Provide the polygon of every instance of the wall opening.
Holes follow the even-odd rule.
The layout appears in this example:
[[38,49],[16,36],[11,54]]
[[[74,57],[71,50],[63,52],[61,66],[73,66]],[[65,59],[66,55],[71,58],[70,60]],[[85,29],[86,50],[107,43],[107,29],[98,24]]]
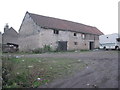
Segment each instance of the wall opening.
[[67,51],[67,41],[58,41],[58,44],[57,51]]
[[94,48],[94,42],[89,42],[89,50],[93,50]]
[[54,30],[54,34],[59,34],[59,30]]

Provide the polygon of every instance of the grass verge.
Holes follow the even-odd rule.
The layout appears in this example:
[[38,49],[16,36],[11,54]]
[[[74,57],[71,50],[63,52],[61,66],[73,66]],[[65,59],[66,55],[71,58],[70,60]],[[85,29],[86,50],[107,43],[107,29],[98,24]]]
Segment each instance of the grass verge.
[[48,83],[55,79],[60,78],[62,78],[66,76],[74,74],[76,71],[80,70],[85,67],[86,64],[83,61],[79,60],[64,58],[29,58],[11,57],[2,57],[3,63],[2,67],[3,81],[3,88],[32,88],[36,88],[40,86]]

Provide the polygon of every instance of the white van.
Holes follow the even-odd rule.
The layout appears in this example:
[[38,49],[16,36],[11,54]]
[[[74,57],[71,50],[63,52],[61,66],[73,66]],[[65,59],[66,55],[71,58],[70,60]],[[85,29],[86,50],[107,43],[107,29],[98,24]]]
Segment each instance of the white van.
[[118,38],[119,38],[117,33],[113,33],[115,34],[102,35],[99,37],[99,48],[102,49],[112,49],[119,50],[120,48],[120,42]]

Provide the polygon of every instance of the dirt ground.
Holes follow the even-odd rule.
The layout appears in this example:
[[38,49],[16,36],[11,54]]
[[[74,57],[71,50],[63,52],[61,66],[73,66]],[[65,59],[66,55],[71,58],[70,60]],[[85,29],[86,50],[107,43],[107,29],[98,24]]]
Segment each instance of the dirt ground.
[[118,88],[118,51],[113,51],[107,50],[109,51],[95,50],[97,51],[81,52],[74,52],[56,53],[47,53],[43,54],[27,55],[20,55],[23,57],[49,57],[47,58],[52,57],[68,58],[72,58],[80,60],[85,62],[86,64],[87,62],[86,68],[83,69],[79,71],[74,73],[72,76],[68,76],[67,78],[59,79],[57,79],[52,82],[42,86],[39,88],[93,88],[97,87],[100,88]]
[[118,51],[105,51],[97,50],[99,51],[82,52],[75,52],[59,53],[52,53],[48,54],[48,53],[43,54],[31,55],[25,55],[25,57],[54,57],[55,59],[55,57],[59,58],[57,57],[63,58],[61,57],[68,58],[73,58],[84,61],[85,63],[89,63],[88,64],[85,69],[81,70],[82,71],[77,72],[72,76],[66,78],[54,80],[54,81],[46,85],[44,85],[41,87],[48,88],[92,88],[96,87],[101,88],[118,88]]

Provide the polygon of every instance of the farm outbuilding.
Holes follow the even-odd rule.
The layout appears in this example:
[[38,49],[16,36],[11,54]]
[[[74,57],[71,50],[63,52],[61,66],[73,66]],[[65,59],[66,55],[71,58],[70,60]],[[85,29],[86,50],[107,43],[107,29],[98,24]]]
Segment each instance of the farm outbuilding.
[[75,50],[88,49],[86,50],[97,48],[99,47],[99,35],[102,35],[103,33],[95,27],[86,25],[79,23],[74,22],[66,20],[59,19],[51,17],[44,16],[27,12],[26,12],[25,16],[20,27],[19,32],[19,50],[22,51],[34,50],[35,49],[42,48],[47,45],[48,45],[54,50],[64,50],[62,51],[71,50]]
[[10,29],[8,24],[6,24],[6,26],[4,28],[4,33],[2,35],[2,48],[3,52],[14,52],[18,51],[19,45],[18,46],[19,40],[18,42],[19,35],[12,26],[11,28],[10,26]]

